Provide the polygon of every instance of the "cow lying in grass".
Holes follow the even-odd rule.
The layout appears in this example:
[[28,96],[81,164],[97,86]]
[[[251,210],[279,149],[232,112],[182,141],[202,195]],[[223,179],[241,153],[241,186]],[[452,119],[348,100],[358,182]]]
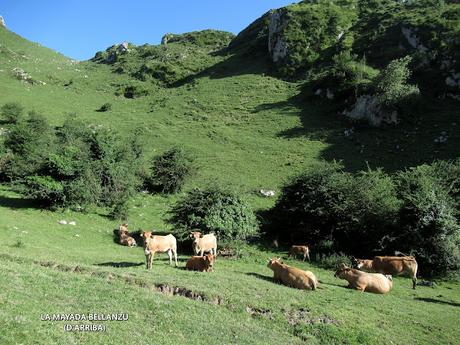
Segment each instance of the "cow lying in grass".
[[318,281],[314,274],[310,271],[306,271],[281,263],[280,258],[276,259],[270,259],[267,266],[274,271],[274,280],[281,281],[284,285],[292,287],[299,289],[310,290],[315,290],[318,286]]
[[418,264],[413,256],[377,256],[372,260],[368,260],[356,259],[355,261],[357,269],[363,270],[369,272],[373,272],[385,274],[396,275],[407,275],[412,278],[413,285],[413,289],[415,289],[417,280],[416,276],[418,268]]
[[204,256],[193,256],[187,261],[186,265],[186,269],[191,270],[210,272],[213,271],[214,257],[215,256],[211,254],[207,254]]
[[310,262],[309,250],[308,246],[302,245],[292,245],[289,250],[289,257],[291,257],[291,256],[295,258],[298,256],[296,255],[301,255],[303,257],[303,261],[305,261],[306,257]]
[[347,280],[349,284],[348,287],[354,289],[364,292],[364,291],[373,293],[382,294],[388,293],[392,288],[393,284],[391,275],[386,276],[382,274],[376,273],[369,273],[361,271],[360,270],[347,267],[345,264],[341,264],[340,268],[336,272],[334,276],[341,279]]
[[208,234],[204,235],[197,231],[193,231],[190,236],[193,240],[193,248],[195,255],[203,256],[204,252],[209,252],[215,256],[217,255],[217,240],[215,234]]
[[120,225],[119,230],[119,242],[122,246],[123,245],[130,247],[134,247],[138,245],[137,244],[133,237],[131,237],[128,231],[128,224],[124,223]]
[[177,245],[176,238],[171,234],[165,236],[153,235],[152,232],[144,231],[142,234],[143,242],[143,246],[146,257],[146,268],[151,269],[154,256],[155,252],[167,252],[170,260],[170,265],[172,265],[172,256],[174,255],[175,262],[175,266],[177,266]]

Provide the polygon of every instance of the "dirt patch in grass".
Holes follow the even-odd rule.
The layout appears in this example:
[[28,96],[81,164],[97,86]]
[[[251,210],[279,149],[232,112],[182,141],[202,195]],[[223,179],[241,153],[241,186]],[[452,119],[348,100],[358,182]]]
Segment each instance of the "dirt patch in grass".
[[302,324],[308,325],[323,324],[328,324],[339,325],[339,321],[335,320],[328,316],[322,315],[324,316],[313,316],[310,310],[306,308],[298,308],[300,309],[295,309],[287,311],[284,311],[284,315],[291,326],[296,326]]
[[246,312],[248,312],[251,316],[256,317],[261,317],[266,318],[271,320],[273,319],[273,315],[271,310],[267,309],[255,308],[248,306],[246,308]]

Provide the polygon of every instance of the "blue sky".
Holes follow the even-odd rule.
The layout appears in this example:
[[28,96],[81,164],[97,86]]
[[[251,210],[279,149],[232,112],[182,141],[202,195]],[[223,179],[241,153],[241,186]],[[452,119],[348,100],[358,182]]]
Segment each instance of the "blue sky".
[[297,1],[293,0],[137,0],[126,1],[110,0],[0,0],[0,15],[3,16],[9,29],[24,37],[60,52],[67,56],[80,60],[91,58],[97,51],[102,50],[113,44],[127,41],[137,44],[158,44],[166,32],[179,33],[212,28],[237,33],[268,10],[281,7]]

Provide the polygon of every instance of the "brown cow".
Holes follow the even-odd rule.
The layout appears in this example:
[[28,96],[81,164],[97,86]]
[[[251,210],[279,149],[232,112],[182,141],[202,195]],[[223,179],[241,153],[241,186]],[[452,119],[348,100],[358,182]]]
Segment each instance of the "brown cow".
[[172,265],[172,255],[174,255],[175,261],[175,266],[177,266],[177,245],[176,238],[171,234],[165,236],[153,235],[152,232],[144,231],[142,234],[143,242],[143,246],[146,257],[146,268],[151,269],[152,264],[155,252],[167,252],[170,260],[170,265]]
[[198,231],[193,231],[190,236],[193,240],[193,248],[195,255],[203,256],[204,252],[209,252],[215,256],[217,255],[217,240],[215,234],[208,234],[204,235]]
[[308,246],[302,245],[292,245],[289,250],[289,257],[293,257],[296,258],[296,256],[300,254],[301,255],[303,256],[303,261],[305,261],[306,257],[310,262],[309,250]]
[[318,281],[314,274],[310,271],[306,271],[281,263],[280,258],[276,259],[270,259],[267,266],[274,271],[274,279],[281,282],[285,285],[299,289],[310,290],[315,290],[318,286]]
[[137,244],[133,237],[131,237],[128,231],[128,224],[124,223],[120,225],[119,230],[119,243],[126,246],[133,247],[137,246]]
[[193,256],[187,261],[186,265],[186,269],[191,270],[210,272],[213,271],[214,257],[215,256],[211,254],[207,254],[204,256]]
[[416,276],[418,268],[418,264],[413,256],[377,256],[372,260],[365,260],[357,259],[356,261],[358,269],[362,269],[366,271],[394,275],[407,275],[412,278],[413,285],[413,289],[415,289],[417,280]]
[[388,293],[392,288],[393,284],[391,275],[386,276],[382,274],[376,273],[369,273],[361,271],[360,270],[347,267],[345,264],[341,264],[340,268],[335,273],[334,277],[342,279],[347,280],[349,284],[348,287],[364,292],[364,291],[373,293],[382,294]]

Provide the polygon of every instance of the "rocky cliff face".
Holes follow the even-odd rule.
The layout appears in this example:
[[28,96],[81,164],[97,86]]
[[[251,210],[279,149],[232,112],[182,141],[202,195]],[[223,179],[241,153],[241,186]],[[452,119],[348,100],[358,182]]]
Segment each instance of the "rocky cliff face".
[[277,10],[273,10],[270,14],[270,18],[268,28],[268,50],[272,60],[275,63],[282,60],[287,57],[288,51],[288,46],[283,35],[283,31],[286,27],[289,20],[285,9],[279,9]]
[[4,20],[2,16],[0,16],[0,27],[2,27],[6,28],[6,25]]

